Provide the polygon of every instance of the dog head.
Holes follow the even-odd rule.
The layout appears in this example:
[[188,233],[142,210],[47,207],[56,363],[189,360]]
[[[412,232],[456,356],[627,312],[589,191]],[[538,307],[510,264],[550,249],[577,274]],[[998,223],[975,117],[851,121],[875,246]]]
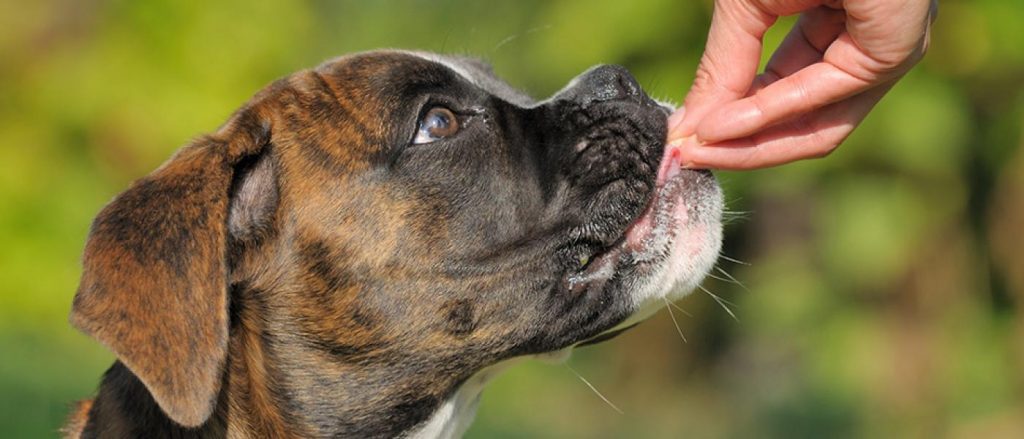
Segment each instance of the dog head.
[[[283,78],[258,94],[215,133],[195,141],[107,205],[95,220],[85,251],[83,275],[71,316],[72,323],[108,346],[139,379],[171,420],[186,426],[200,426],[213,413],[226,374],[241,361],[267,362],[288,419],[304,431],[358,433],[360,426],[382,419],[394,435],[420,422],[473,373],[508,358],[560,350],[607,335],[693,288],[712,266],[721,242],[721,193],[710,172],[679,170],[664,149],[667,110],[650,99],[623,68],[602,65],[581,75],[550,99],[539,102],[507,86],[476,60],[388,50],[347,56]],[[260,353],[226,363],[236,338],[255,333]]]

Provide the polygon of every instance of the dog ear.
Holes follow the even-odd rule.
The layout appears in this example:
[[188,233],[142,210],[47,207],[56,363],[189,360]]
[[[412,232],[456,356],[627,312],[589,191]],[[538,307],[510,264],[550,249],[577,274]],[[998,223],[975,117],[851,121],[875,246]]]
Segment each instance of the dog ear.
[[83,256],[83,272],[70,317],[71,324],[106,345],[143,383],[166,414],[177,423],[190,428],[201,425],[211,416],[220,388],[227,351],[228,333],[228,247],[233,231],[250,235],[259,228],[257,216],[277,200],[275,181],[270,183],[274,193],[262,197],[256,192],[268,190],[270,166],[260,164],[270,139],[270,123],[251,107],[240,110],[221,129],[186,146],[154,172],[141,179],[103,208],[93,223]]

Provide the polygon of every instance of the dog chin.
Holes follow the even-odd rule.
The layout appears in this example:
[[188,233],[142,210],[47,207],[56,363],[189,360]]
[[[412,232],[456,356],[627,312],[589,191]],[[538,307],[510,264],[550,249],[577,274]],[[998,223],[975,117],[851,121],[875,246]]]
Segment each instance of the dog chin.
[[706,170],[679,169],[678,151],[666,146],[657,178],[655,194],[647,209],[626,231],[617,270],[629,272],[626,290],[635,310],[626,320],[615,327],[612,331],[631,326],[647,318],[660,308],[668,306],[667,301],[678,300],[696,288],[714,266],[721,248],[723,197],[722,192],[713,174]]
[[[636,311],[619,327],[627,327],[647,318],[657,310],[668,305],[667,301],[678,300],[696,288],[713,267],[720,251],[722,235],[721,214],[723,206],[722,193],[713,176],[708,172],[684,170],[666,182],[655,201],[656,205],[646,236],[635,241],[639,244],[634,251],[637,262],[650,264],[646,271],[632,281],[631,298]],[[631,236],[627,236],[627,242],[633,242]]]

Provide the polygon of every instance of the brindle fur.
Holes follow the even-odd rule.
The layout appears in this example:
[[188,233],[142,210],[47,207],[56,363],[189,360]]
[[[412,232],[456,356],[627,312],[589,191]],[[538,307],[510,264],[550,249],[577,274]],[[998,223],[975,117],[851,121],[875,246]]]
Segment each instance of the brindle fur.
[[[403,52],[374,52],[341,58],[274,82],[240,109],[215,133],[198,139],[104,207],[94,222],[84,255],[84,270],[70,322],[111,349],[119,359],[105,374],[95,400],[81,403],[64,431],[70,437],[394,437],[424,421],[470,374],[504,359],[563,348],[607,330],[633,311],[619,297],[624,286],[611,281],[581,291],[567,287],[565,275],[579,269],[580,257],[611,245],[648,203],[664,138],[664,114],[626,85],[612,84],[623,95],[599,98],[585,88],[609,84],[583,84],[542,105],[491,78],[476,62],[462,62],[487,88],[478,87],[443,65]],[[426,99],[461,109],[480,106],[484,113],[467,114],[461,136],[438,144],[408,146]],[[585,136],[592,145],[580,153],[573,148]]]

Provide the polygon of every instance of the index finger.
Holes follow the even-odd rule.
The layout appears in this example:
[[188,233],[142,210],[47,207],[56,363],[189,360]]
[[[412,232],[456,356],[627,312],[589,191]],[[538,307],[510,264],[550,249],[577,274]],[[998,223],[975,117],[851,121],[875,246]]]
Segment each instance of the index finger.
[[827,62],[819,62],[803,69],[794,74],[773,83],[747,98],[725,104],[701,120],[697,132],[698,137],[702,142],[713,143],[746,136],[785,120],[842,100],[867,90],[876,85],[875,81],[857,77]]
[[697,123],[712,109],[745,96],[756,76],[763,47],[762,38],[769,27],[774,24],[778,16],[792,14],[820,4],[822,0],[768,0],[754,1],[732,0],[716,0],[707,43],[693,84],[684,101],[685,114],[683,119],[670,128],[669,139],[674,140],[689,136],[694,133]]
[[695,76],[694,82],[686,96],[683,106],[686,110],[683,120],[670,128],[669,140],[688,136],[693,133],[696,124],[710,109],[722,103],[738,99],[745,95],[757,72],[762,46],[761,39],[764,33],[777,18],[745,3],[725,0],[716,1],[707,43]]

